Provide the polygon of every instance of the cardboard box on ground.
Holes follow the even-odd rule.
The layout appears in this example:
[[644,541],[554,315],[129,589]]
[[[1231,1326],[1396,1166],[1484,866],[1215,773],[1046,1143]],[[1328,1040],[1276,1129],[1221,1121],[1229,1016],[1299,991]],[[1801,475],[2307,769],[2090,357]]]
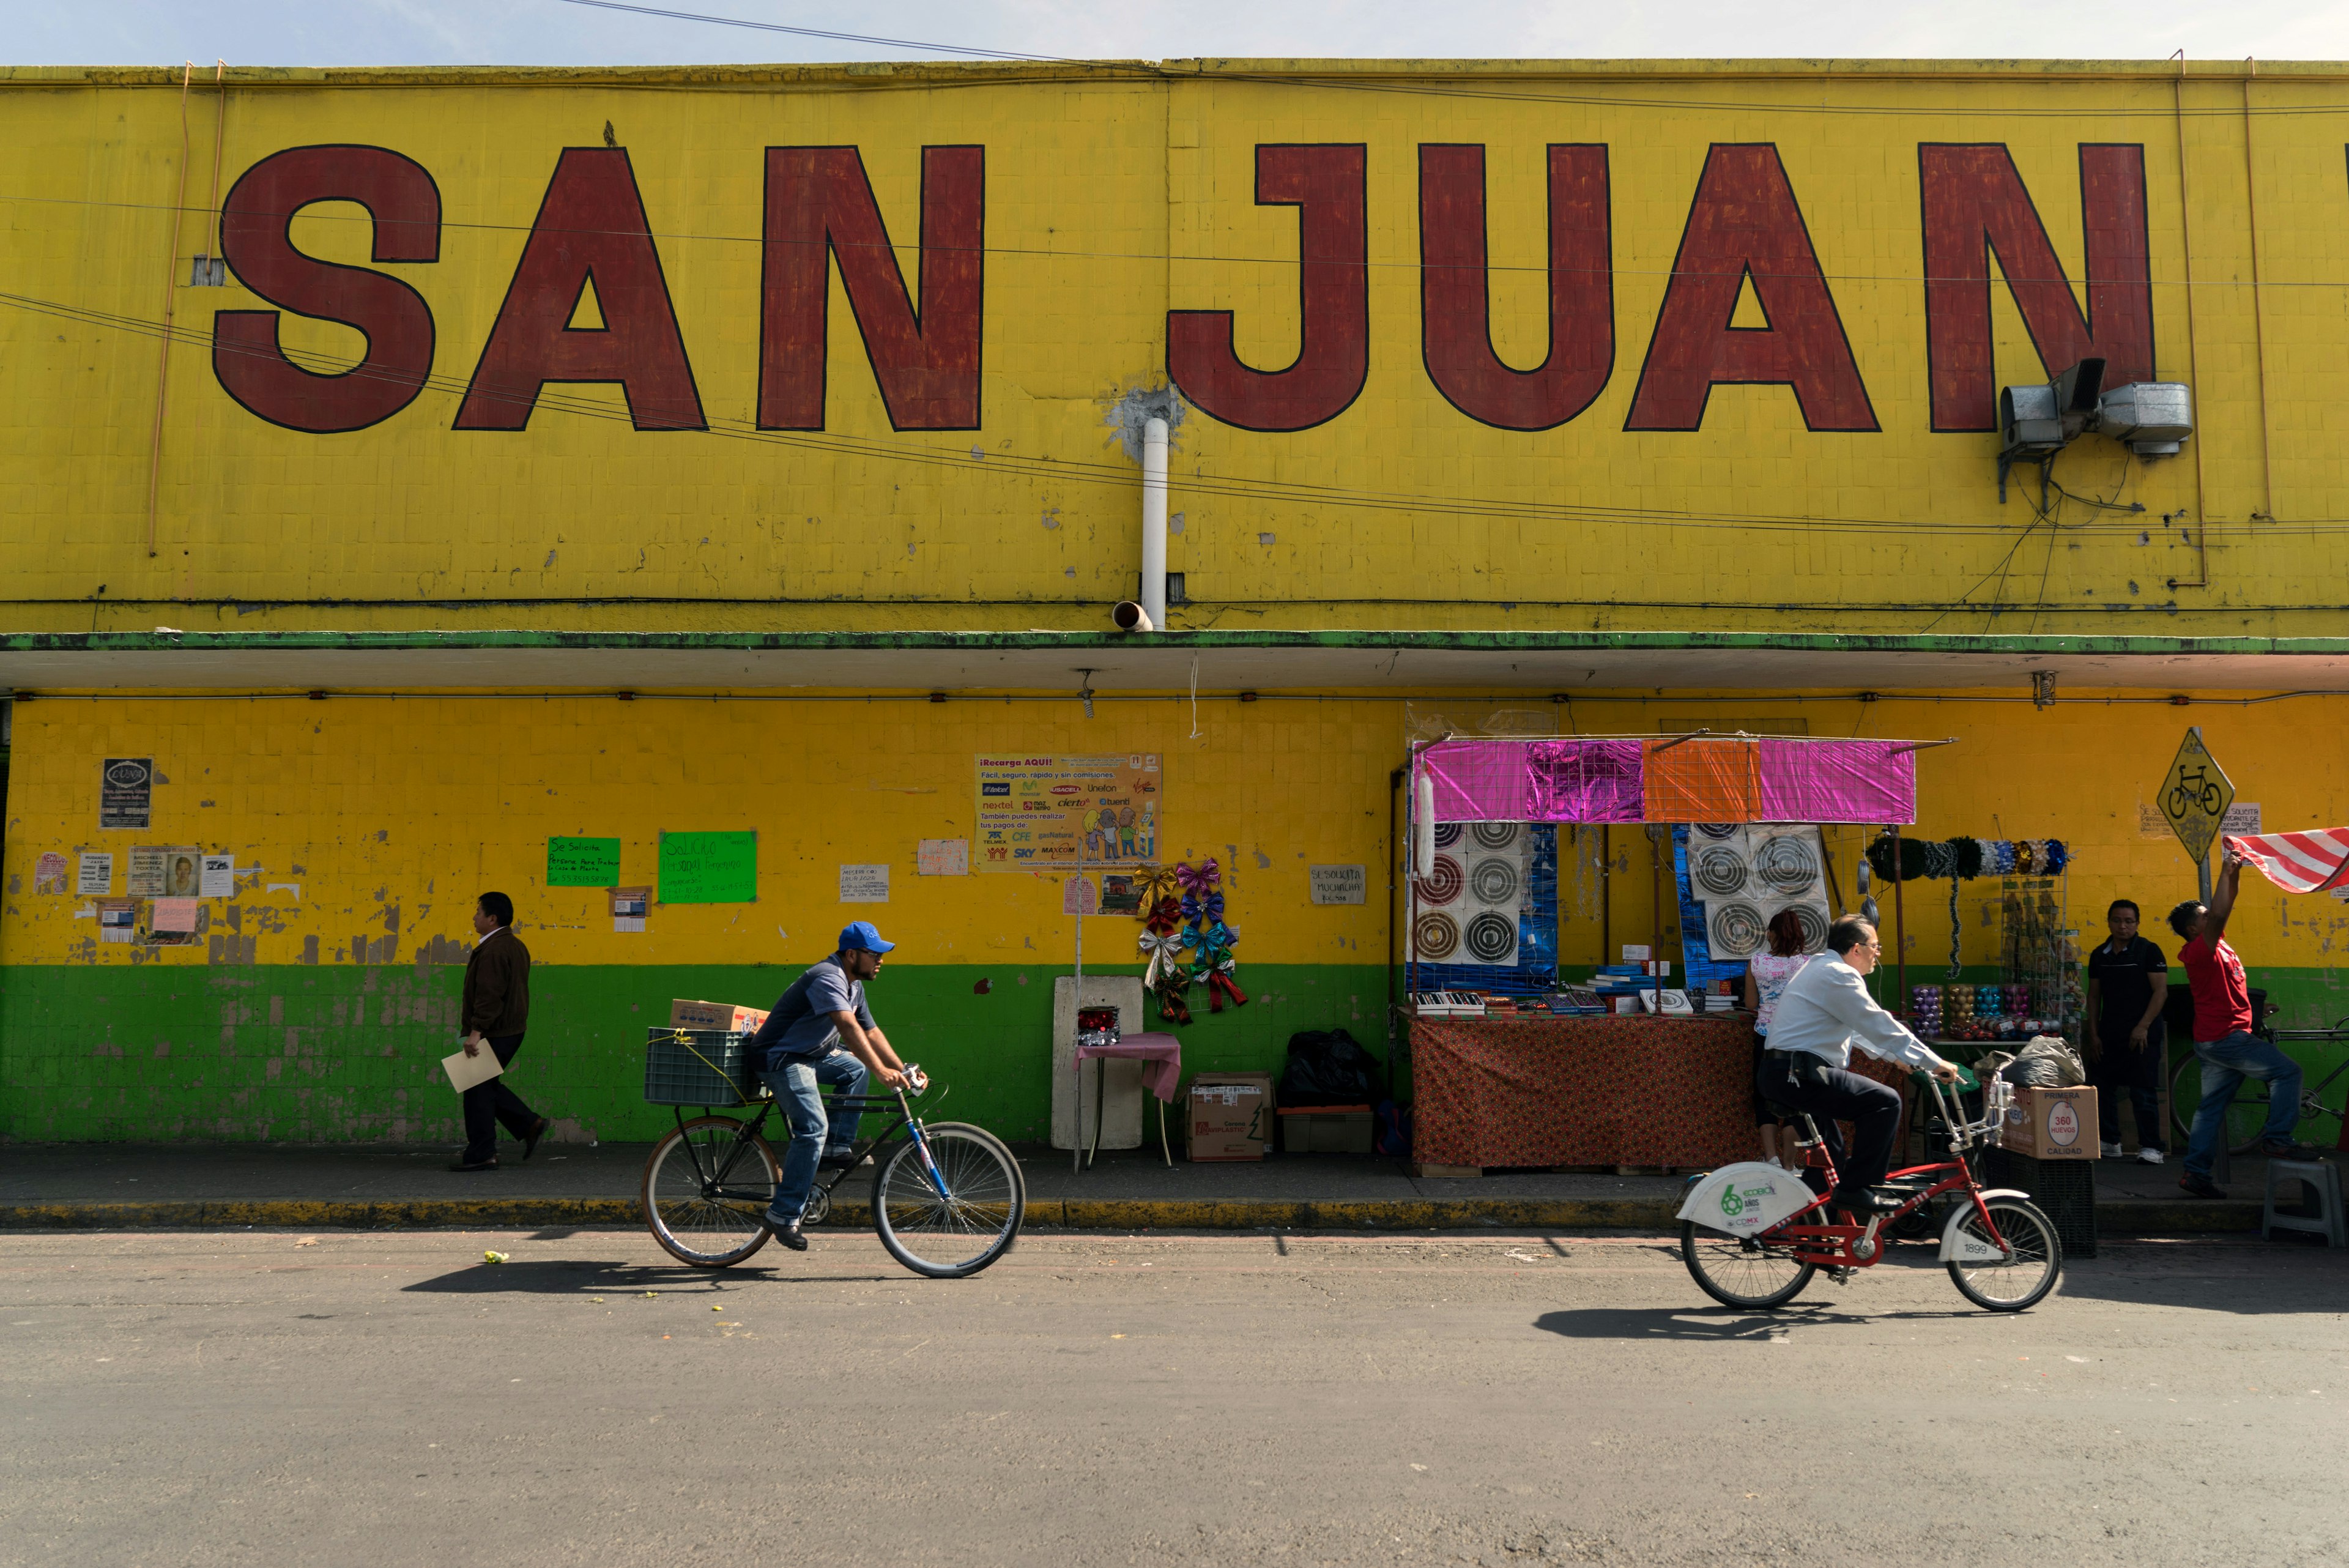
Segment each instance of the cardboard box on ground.
[[2099,1157],[2097,1090],[2092,1086],[2085,1085],[2065,1088],[2019,1086],[2001,1133],[2001,1146],[2007,1151],[2041,1159],[2095,1159]]
[[1333,1107],[1278,1110],[1282,1152],[1293,1154],[1345,1154],[1366,1155],[1374,1152],[1373,1114],[1368,1108]]
[[1274,1117],[1274,1080],[1270,1074],[1237,1073],[1201,1074],[1193,1079],[1186,1095],[1186,1157],[1195,1162],[1262,1160],[1271,1141]]
[[761,1027],[769,1015],[768,1011],[733,1004],[688,999],[674,999],[669,1023],[674,1028],[727,1031],[736,1033],[749,1033]]

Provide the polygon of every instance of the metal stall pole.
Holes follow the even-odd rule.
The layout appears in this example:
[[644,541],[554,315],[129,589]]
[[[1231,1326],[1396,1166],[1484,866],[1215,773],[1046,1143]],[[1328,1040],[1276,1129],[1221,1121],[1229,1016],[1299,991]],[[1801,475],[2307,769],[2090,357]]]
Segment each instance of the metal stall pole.
[[1905,975],[1905,923],[1902,877],[1900,874],[1900,831],[1898,823],[1889,826],[1891,841],[1890,859],[1893,866],[1892,878],[1894,885],[1897,1002],[1909,994]]
[[[1085,1165],[1082,1116],[1082,1059],[1075,1054],[1082,1037],[1082,896],[1071,888],[1075,908],[1074,971],[1072,978],[1073,1017],[1071,1044],[1074,1097],[1072,1105],[1072,1175],[1081,1172]],[[1081,836],[1076,838],[1076,875],[1081,879],[1083,874],[1083,841]],[[1097,1113],[1099,1109],[1101,1080],[1097,1080]],[[1096,1146],[1100,1135],[1097,1114]]]

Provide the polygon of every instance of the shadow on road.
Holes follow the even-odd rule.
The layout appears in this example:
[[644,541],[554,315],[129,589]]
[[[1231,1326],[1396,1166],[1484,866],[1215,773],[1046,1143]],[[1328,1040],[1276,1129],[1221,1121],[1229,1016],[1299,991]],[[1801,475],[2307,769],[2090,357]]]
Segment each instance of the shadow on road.
[[403,1287],[405,1293],[473,1294],[497,1293],[558,1294],[669,1291],[754,1283],[802,1284],[877,1282],[893,1277],[879,1272],[846,1274],[802,1274],[771,1268],[738,1268],[718,1272],[679,1266],[652,1266],[617,1262],[570,1260],[475,1264]]
[[2116,1248],[2095,1260],[2067,1260],[2060,1293],[2062,1297],[2125,1304],[2220,1312],[2240,1315],[2335,1313],[2349,1289],[2349,1253],[2286,1241],[2269,1244],[2174,1245]]
[[1814,1329],[1866,1327],[1889,1322],[1927,1320],[1978,1314],[1967,1311],[1868,1313],[1847,1310],[1835,1303],[1797,1303],[1776,1312],[1754,1313],[1719,1308],[1599,1308],[1554,1311],[1533,1320],[1536,1328],[1570,1338],[1637,1341],[1663,1340],[1710,1342],[1766,1339]]

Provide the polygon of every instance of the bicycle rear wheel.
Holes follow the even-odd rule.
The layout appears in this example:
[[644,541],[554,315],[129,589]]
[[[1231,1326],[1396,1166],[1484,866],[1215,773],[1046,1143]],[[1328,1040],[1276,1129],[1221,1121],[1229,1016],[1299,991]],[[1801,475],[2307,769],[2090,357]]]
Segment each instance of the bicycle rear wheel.
[[1743,1310],[1772,1310],[1789,1303],[1810,1282],[1816,1272],[1815,1266],[1796,1262],[1789,1246],[1701,1229],[1690,1221],[1682,1221],[1681,1253],[1691,1275],[1705,1293],[1723,1304]]
[[696,1267],[719,1268],[740,1262],[755,1253],[771,1237],[761,1221],[780,1179],[780,1162],[764,1139],[733,1118],[712,1116],[688,1121],[659,1140],[647,1160],[640,1193],[650,1234],[669,1255]]
[[[1953,1258],[1945,1264],[1954,1284],[1974,1305],[1994,1312],[2018,1312],[2036,1304],[2056,1286],[2062,1267],[2062,1246],[2052,1222],[2034,1204],[2014,1198],[1993,1198],[1983,1200],[2000,1233],[2013,1251],[2009,1260],[1993,1263],[1966,1263]],[[1980,1212],[1970,1212],[1961,1222],[1959,1236],[1995,1246]]]
[[988,1266],[1011,1248],[1025,1212],[1025,1179],[1009,1149],[983,1129],[957,1122],[924,1126],[919,1144],[910,1138],[893,1150],[874,1178],[873,1220],[883,1245],[901,1264],[931,1278],[964,1278]]
[[[2240,1084],[2223,1116],[2222,1138],[2230,1154],[2240,1156],[2257,1152],[2271,1105],[2268,1083],[2248,1077]],[[2173,1076],[2171,1097],[2172,1120],[2178,1131],[2180,1149],[2190,1134],[2202,1096],[2200,1058],[2190,1055],[2178,1064]]]

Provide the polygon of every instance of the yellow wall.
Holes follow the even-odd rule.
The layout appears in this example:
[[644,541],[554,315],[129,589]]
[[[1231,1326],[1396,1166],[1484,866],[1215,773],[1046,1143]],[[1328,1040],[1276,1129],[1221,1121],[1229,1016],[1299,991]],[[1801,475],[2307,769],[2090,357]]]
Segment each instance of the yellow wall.
[[[841,923],[867,915],[901,943],[901,964],[1068,963],[1070,929],[1052,875],[916,876],[916,841],[970,835],[976,753],[1155,750],[1165,758],[1169,857],[1221,860],[1246,966],[1382,964],[1390,771],[1403,760],[1403,702],[1360,696],[1202,701],[1196,741],[1185,701],[1102,698],[1089,722],[1070,700],[831,701],[503,699],[452,695],[403,699],[36,700],[16,708],[0,959],[11,965],[206,964],[210,945],[150,950],[100,944],[82,898],[34,894],[34,861],[45,850],[113,849],[119,895],[131,843],[192,844],[238,858],[239,898],[208,905],[210,929],[258,937],[247,962],[297,964],[315,938],[320,963],[348,962],[352,939],[396,934],[400,966],[439,938],[469,941],[472,896],[488,887],[509,890],[540,962],[605,965],[802,963],[824,953]],[[2181,709],[2080,697],[2043,711],[2013,700],[1858,702],[1774,698],[1578,699],[1570,720],[1587,732],[1647,732],[1771,711],[1798,717],[1811,733],[1960,737],[1920,758],[1918,836],[2062,838],[2073,846],[2072,914],[2093,936],[2112,897],[2139,900],[2152,934],[2169,905],[2196,892],[2192,867],[2172,838],[2144,836],[2138,823],[2190,717],[2270,830],[2349,821],[2349,790],[2328,737],[2349,717],[2349,698]],[[758,904],[656,907],[644,935],[614,934],[600,888],[543,888],[549,835],[620,836],[622,883],[652,883],[659,831],[749,828],[761,833]],[[2252,877],[2230,935],[2253,967],[2329,968],[2349,936],[2349,909],[2328,897],[2287,897]],[[150,832],[96,829],[99,763],[134,741],[160,772]],[[1645,940],[1653,926],[1647,841],[1637,826],[1612,830],[1614,940]],[[1563,849],[1561,959],[1570,966],[1599,960],[1597,910]],[[1947,959],[1946,883],[1908,887],[1911,965]],[[1311,906],[1306,867],[1312,863],[1364,863],[1375,891],[1361,908]],[[844,908],[836,899],[841,863],[892,865],[891,902]],[[1089,963],[1132,962],[1133,923],[1121,919],[1088,923]],[[1967,962],[1995,961],[1979,910],[1993,884],[1963,887]],[[1830,828],[1829,846],[1844,898],[1868,832]]]
[[[2335,629],[2349,487],[2337,437],[2349,400],[2343,142],[2339,67],[2263,67],[2248,94],[2239,75],[2194,69],[2176,115],[2168,67],[1332,67],[1311,73],[1216,62],[1197,73],[1040,67],[629,73],[233,73],[218,146],[212,94],[181,95],[156,74],[16,70],[0,78],[0,140],[17,152],[3,192],[0,421],[1,630],[574,624],[656,628],[1093,626],[1137,571],[1133,470],[1105,421],[1120,395],[1164,384],[1167,310],[1233,308],[1243,358],[1283,365],[1298,337],[1295,212],[1254,204],[1254,149],[1280,140],[1367,144],[1369,382],[1346,412],[1310,431],[1256,434],[1191,411],[1177,431],[1171,566],[1197,603],[1176,625],[1918,629],[1920,606],[2045,599],[2032,629],[2312,634]],[[153,559],[144,547],[165,272],[181,327],[203,334],[214,310],[261,306],[243,287],[186,288],[188,258],[209,249],[210,191],[279,149],[339,140],[392,147],[430,170],[445,209],[439,261],[381,265],[426,296],[438,327],[435,374],[455,389],[471,374],[562,148],[603,146],[606,123],[632,161],[712,431],[681,435],[543,407],[524,434],[452,431],[456,390],[434,389],[372,430],[317,437],[264,424],[224,396],[198,342],[172,353]],[[1931,140],[2006,144],[2075,287],[2083,275],[2078,145],[2144,144],[2159,375],[2193,383],[2201,429],[2185,456],[2143,462],[2088,437],[2054,465],[2064,487],[2142,514],[2064,505],[2059,537],[1992,488],[1993,437],[1929,430],[1917,146]],[[915,270],[920,148],[968,141],[988,149],[984,415],[978,431],[892,431],[835,279],[824,431],[753,432],[762,148],[800,142],[858,146],[906,272]],[[1882,431],[1814,434],[1783,387],[1718,387],[1698,432],[1626,432],[1625,418],[1710,144],[1776,145]],[[1486,147],[1496,344],[1522,368],[1546,342],[1540,159],[1548,141],[1604,142],[1611,171],[1615,359],[1604,392],[1570,424],[1537,434],[1479,426],[1439,396],[1421,361],[1416,147],[1443,140]],[[305,212],[295,238],[316,255],[364,265],[367,226],[338,202]],[[2044,377],[2003,287],[1992,291],[2000,381]],[[353,352],[355,333],[288,318],[289,343]],[[2199,571],[2190,530],[2207,521],[2210,587],[2168,589]],[[1969,607],[1920,618],[1942,632],[1992,625]],[[1342,503],[1273,484],[1365,492]],[[616,391],[570,389],[608,416]]]

